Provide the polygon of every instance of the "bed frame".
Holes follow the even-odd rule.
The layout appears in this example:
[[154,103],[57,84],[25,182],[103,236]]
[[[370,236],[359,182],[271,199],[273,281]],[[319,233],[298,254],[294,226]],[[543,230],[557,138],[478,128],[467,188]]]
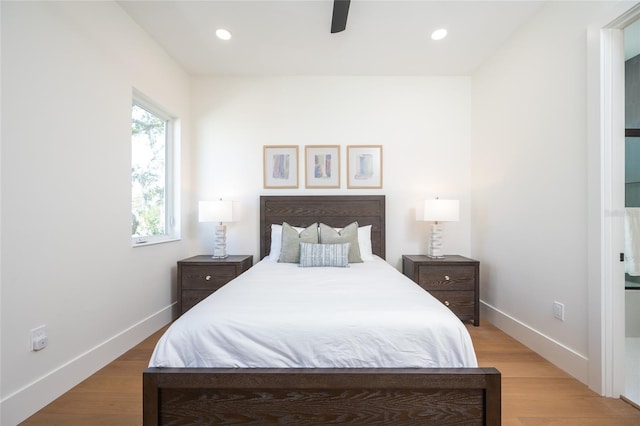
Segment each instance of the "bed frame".
[[[255,424],[324,425],[328,424],[397,425],[421,424],[448,425],[462,424],[497,425],[501,424],[501,374],[496,368],[351,369],[248,369],[181,368],[149,368],[143,374],[143,425],[224,424]],[[260,259],[267,255],[270,247],[270,224],[286,222],[296,227],[320,222],[336,227],[343,227],[356,220],[361,226],[372,225],[372,245],[374,254],[385,258],[385,196],[261,196],[260,201]]]

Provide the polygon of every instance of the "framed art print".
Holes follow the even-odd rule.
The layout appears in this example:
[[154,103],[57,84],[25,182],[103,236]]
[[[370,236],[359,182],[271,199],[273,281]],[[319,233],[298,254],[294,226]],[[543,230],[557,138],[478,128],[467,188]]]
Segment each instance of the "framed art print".
[[298,146],[263,146],[263,166],[264,188],[275,188],[279,189],[292,188],[298,188]]
[[382,145],[360,146],[353,145],[347,147],[347,172],[348,178],[347,183],[347,187],[351,189],[365,188],[367,189],[382,188]]
[[305,147],[305,172],[306,176],[305,185],[306,188],[340,188],[340,146],[336,145],[309,145]]

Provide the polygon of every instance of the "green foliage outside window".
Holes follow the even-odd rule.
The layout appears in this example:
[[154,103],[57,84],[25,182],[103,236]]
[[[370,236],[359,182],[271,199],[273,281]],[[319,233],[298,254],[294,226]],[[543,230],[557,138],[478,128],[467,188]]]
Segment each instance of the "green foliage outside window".
[[162,118],[139,106],[134,104],[132,110],[132,237],[139,237],[161,235],[166,233],[165,222],[166,196],[165,192],[166,180],[166,170],[165,166],[167,133],[167,120]]

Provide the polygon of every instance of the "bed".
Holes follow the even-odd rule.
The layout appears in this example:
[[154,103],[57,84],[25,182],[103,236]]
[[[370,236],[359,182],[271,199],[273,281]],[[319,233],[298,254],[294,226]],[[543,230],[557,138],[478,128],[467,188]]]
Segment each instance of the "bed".
[[[458,356],[452,349],[445,368],[424,367],[425,363],[413,349],[404,347],[395,353],[409,353],[401,369],[376,360],[371,368],[364,354],[362,363],[300,362],[302,355],[296,346],[311,347],[306,353],[320,353],[313,346],[313,341],[296,340],[298,346],[286,341],[261,358],[250,346],[257,337],[251,336],[245,346],[237,344],[242,357],[213,367],[187,361],[182,363],[171,360],[172,352],[190,353],[180,341],[168,349],[158,344],[150,365],[161,365],[148,368],[143,375],[143,416],[145,425],[170,424],[500,424],[501,375],[495,368],[459,367],[470,363],[464,351]],[[312,223],[323,223],[339,229],[357,220],[359,227],[370,226],[371,249],[377,263],[385,257],[385,196],[263,196],[260,200],[260,258],[267,258],[271,248],[271,225],[285,222],[298,227],[305,227]],[[265,259],[220,290],[216,300],[207,299],[184,315],[203,319],[206,312],[216,311],[224,324],[224,305],[231,311],[243,311],[244,305],[230,305],[233,293],[244,294],[248,313],[261,312],[260,301],[268,299],[268,281],[255,285],[273,266]],[[339,318],[347,300],[351,300],[355,310],[374,302],[365,296],[359,301],[352,296],[331,305],[338,309],[326,318]],[[265,302],[264,309],[281,310],[279,303],[289,303],[313,317],[319,315],[310,307],[297,305],[304,299]],[[422,305],[424,292],[396,272],[404,281],[396,283],[416,299],[416,305]],[[290,265],[285,273],[302,282],[306,269]],[[374,293],[389,291],[381,279],[369,278]],[[383,278],[389,273],[381,263],[375,273]],[[177,334],[185,334],[190,327],[179,328],[175,322],[170,329],[178,329]],[[352,264],[349,273],[359,273],[360,264]],[[323,275],[331,278],[335,268],[326,268]],[[296,289],[285,287],[276,291],[286,294]],[[415,315],[428,315],[417,306]],[[376,323],[375,330],[384,329],[384,323]],[[326,333],[339,335],[338,327]],[[230,354],[215,355],[228,360]],[[390,307],[394,302],[391,295],[387,299]],[[261,323],[253,327],[259,332]],[[292,333],[285,331],[281,339]],[[373,324],[377,319],[367,317]],[[457,332],[447,331],[444,336]],[[271,318],[272,313],[261,318]]]

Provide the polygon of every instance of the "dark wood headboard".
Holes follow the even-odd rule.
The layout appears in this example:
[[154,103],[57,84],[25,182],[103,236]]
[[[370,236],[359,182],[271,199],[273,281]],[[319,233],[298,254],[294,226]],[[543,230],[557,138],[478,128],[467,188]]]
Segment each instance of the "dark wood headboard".
[[260,196],[260,260],[269,254],[271,237],[271,225],[286,222],[292,226],[305,227],[315,222],[322,223],[334,227],[343,227],[355,221],[361,226],[372,225],[371,236],[373,253],[385,259],[385,195],[361,196],[327,195],[329,196]]

